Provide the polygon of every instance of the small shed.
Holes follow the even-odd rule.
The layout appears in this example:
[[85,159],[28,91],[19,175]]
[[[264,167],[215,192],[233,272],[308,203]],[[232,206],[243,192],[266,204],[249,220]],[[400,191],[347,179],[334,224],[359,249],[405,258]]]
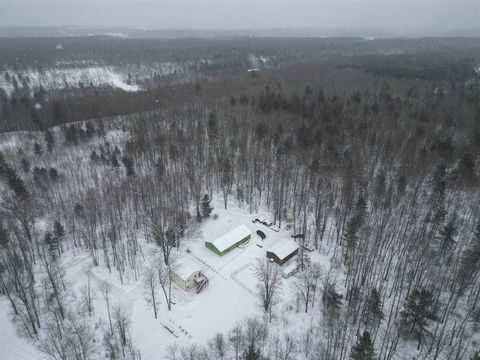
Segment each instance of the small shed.
[[187,291],[197,286],[199,281],[205,277],[202,274],[202,268],[187,259],[183,259],[177,263],[175,268],[172,272],[172,279],[174,283],[184,290]]
[[291,240],[287,239],[278,243],[270,248],[266,253],[267,258],[271,259],[278,264],[282,265],[297,254],[299,248],[298,244]]
[[226,254],[231,251],[239,245],[246,242],[250,239],[252,233],[250,229],[244,225],[241,225],[230,231],[213,241],[205,241],[205,246],[218,255],[222,256]]

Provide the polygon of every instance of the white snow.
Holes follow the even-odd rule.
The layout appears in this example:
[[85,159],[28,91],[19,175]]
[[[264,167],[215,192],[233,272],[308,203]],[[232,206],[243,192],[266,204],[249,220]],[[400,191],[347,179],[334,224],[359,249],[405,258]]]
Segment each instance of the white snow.
[[11,307],[6,298],[0,297],[0,360],[46,360],[46,356],[42,353],[33,345],[16,333],[14,325],[12,321],[13,317],[11,315]]
[[213,241],[207,241],[212,243],[221,253],[235,244],[246,237],[251,235],[252,233],[245,225],[241,225],[225,234]]

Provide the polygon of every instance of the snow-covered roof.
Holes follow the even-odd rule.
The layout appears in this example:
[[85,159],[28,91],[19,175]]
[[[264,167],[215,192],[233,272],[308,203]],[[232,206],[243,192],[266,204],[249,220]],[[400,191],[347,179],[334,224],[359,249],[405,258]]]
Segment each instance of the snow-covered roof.
[[186,281],[193,274],[197,272],[202,270],[202,268],[198,265],[194,263],[189,259],[187,258],[183,258],[177,262],[176,267],[174,271],[182,280]]
[[271,247],[268,251],[273,253],[281,260],[282,260],[299,248],[298,244],[291,240],[287,239],[278,243]]
[[283,269],[283,273],[286,274],[288,274],[296,270],[298,266],[299,265],[295,262],[293,262],[291,263]]
[[252,234],[251,230],[244,225],[241,225],[228,232],[215,240],[210,242],[218,249],[218,251],[222,252],[234,245],[246,237]]

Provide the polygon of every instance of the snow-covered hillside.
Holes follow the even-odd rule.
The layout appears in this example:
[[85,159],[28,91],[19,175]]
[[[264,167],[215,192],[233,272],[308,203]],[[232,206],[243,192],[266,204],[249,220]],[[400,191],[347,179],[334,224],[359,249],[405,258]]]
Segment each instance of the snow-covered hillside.
[[[41,87],[47,90],[70,88],[111,86],[126,91],[138,91],[142,89],[142,82],[151,79],[160,79],[167,76],[185,76],[191,71],[195,71],[197,65],[192,62],[178,63],[170,62],[166,62],[147,64],[126,64],[122,66],[115,66],[103,65],[90,61],[77,63],[67,62],[58,62],[54,68],[49,68],[40,70],[34,69],[15,70],[10,69],[0,74],[0,88],[3,88],[9,96],[16,88],[28,88],[33,90],[37,90]],[[198,65],[208,62],[202,60]]]

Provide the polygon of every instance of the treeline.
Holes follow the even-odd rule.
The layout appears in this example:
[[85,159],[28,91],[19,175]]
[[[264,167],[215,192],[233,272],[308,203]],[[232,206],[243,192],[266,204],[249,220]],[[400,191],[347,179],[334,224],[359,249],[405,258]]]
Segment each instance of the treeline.
[[361,67],[367,72],[379,76],[384,76],[398,78],[417,79],[435,81],[466,81],[471,80],[476,77],[476,69],[478,66],[478,60],[474,57],[452,57],[447,54],[430,54],[428,55],[422,54],[416,57],[401,55],[375,57],[371,57],[367,60],[363,60]]

